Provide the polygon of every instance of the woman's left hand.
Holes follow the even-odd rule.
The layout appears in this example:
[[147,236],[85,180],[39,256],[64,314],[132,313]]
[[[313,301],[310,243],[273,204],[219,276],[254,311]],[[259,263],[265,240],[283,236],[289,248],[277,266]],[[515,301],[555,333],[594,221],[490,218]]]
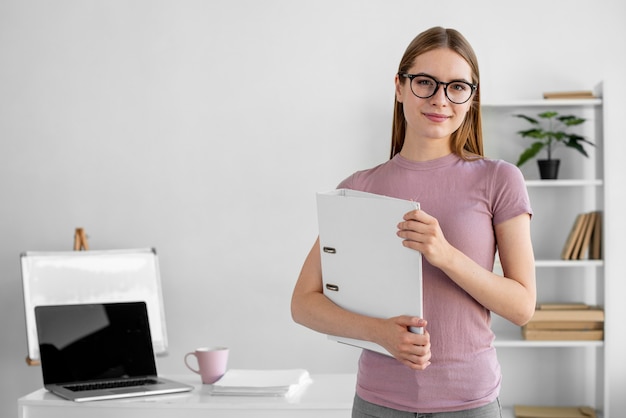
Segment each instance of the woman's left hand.
[[452,255],[453,249],[444,236],[437,219],[422,210],[413,210],[404,215],[404,221],[399,223],[397,235],[402,238],[404,246],[420,252],[427,259],[429,263],[436,267],[443,266]]

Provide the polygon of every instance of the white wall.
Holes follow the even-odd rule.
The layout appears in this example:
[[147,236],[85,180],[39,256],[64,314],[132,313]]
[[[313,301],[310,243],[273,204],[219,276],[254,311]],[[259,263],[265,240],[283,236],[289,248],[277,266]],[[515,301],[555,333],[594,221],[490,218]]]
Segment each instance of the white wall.
[[[290,293],[301,264],[316,235],[314,192],[332,188],[352,171],[384,161],[388,155],[394,71],[408,42],[420,31],[436,24],[460,29],[474,46],[481,62],[483,100],[539,98],[543,90],[590,89],[600,80],[613,79],[613,132],[619,132],[619,117],[625,113],[625,83],[626,5],[619,0],[595,1],[572,0],[505,2],[449,0],[445,5],[405,0],[318,0],[313,2],[240,0],[190,1],[3,0],[0,5],[0,369],[9,386],[0,396],[0,416],[14,416],[16,398],[42,386],[39,368],[25,366],[26,351],[19,255],[24,250],[70,250],[75,226],[86,228],[91,249],[156,247],[160,256],[171,354],[159,360],[160,370],[168,374],[186,373],[182,359],[185,352],[203,344],[224,344],[232,347],[230,367],[305,367],[314,372],[355,371],[356,352],[326,341],[325,337],[293,324],[289,312]],[[626,373],[616,365],[612,383],[612,409],[623,410],[626,403],[616,395]],[[626,294],[623,279],[614,276],[611,287],[616,299]],[[617,207],[626,207],[626,196],[615,187],[611,200]],[[613,159],[624,154],[624,145],[615,142]],[[624,331],[610,337],[625,347]],[[614,179],[624,179],[624,168],[608,174]]]

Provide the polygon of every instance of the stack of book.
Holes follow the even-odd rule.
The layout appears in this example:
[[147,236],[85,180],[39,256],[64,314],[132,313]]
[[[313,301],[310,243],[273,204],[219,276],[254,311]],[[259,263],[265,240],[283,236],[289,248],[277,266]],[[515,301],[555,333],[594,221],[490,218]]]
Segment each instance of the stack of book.
[[596,98],[592,91],[559,91],[557,92],[547,92],[543,93],[544,99],[592,99]]
[[559,303],[553,304],[544,304],[538,305],[533,316],[527,325],[522,327],[522,335],[527,340],[547,340],[551,341],[576,340],[603,340],[604,318],[604,311],[599,308],[580,303],[567,304]]
[[515,417],[518,418],[596,418],[596,412],[593,408],[585,406],[579,407],[555,407],[535,406],[515,405],[514,409]]
[[577,216],[571,229],[561,254],[561,258],[565,260],[596,259],[601,259],[602,255],[601,240],[602,242],[602,214],[599,210],[586,213],[582,213]]

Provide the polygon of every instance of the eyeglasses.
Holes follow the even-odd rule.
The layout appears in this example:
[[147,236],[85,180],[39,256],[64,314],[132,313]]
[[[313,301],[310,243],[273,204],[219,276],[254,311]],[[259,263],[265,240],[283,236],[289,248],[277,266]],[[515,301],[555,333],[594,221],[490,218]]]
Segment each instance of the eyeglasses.
[[410,85],[412,93],[417,97],[424,99],[434,96],[437,92],[441,84],[443,86],[445,95],[449,101],[455,104],[462,104],[468,101],[477,88],[477,85],[461,80],[456,80],[449,82],[442,82],[437,80],[433,77],[422,73],[418,74],[398,73],[398,76],[404,77],[410,79]]

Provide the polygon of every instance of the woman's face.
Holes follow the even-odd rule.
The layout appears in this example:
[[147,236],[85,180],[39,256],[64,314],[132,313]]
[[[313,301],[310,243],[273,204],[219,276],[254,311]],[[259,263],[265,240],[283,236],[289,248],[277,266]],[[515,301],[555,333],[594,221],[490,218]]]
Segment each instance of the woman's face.
[[[439,85],[435,94],[428,98],[420,98],[414,95],[411,89],[411,84],[408,78],[396,76],[396,99],[403,104],[404,113],[407,124],[405,142],[409,141],[413,142],[417,141],[432,145],[436,143],[450,147],[449,136],[460,127],[471,105],[473,97],[463,104],[455,104],[446,97],[443,85]],[[413,74],[425,74],[440,82],[461,81],[472,83],[472,71],[468,63],[458,54],[448,48],[439,48],[419,55],[415,60],[408,73]],[[452,86],[449,86],[449,94],[452,95]]]

